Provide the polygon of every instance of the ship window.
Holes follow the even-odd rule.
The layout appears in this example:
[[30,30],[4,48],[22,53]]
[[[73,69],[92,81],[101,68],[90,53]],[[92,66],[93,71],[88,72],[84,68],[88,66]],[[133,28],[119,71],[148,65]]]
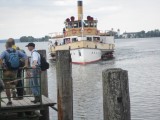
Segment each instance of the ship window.
[[72,38],[72,42],[75,42],[79,40],[76,38]]
[[91,27],[91,22],[88,22],[88,27]]
[[74,23],[74,28],[78,28],[78,23]]
[[87,39],[88,41],[92,41],[92,37],[87,37]]
[[70,41],[71,43],[70,38],[66,38],[65,41],[66,44],[70,43]]
[[97,23],[94,23],[94,27],[97,27]]
[[85,22],[84,25],[84,27],[88,27],[88,22]]
[[93,41],[95,42],[99,42],[100,41],[100,37],[93,37]]
[[68,22],[67,24],[66,22],[65,27],[68,28],[69,26]]
[[79,49],[78,54],[79,52],[79,56],[81,56],[81,53]]
[[82,27],[82,25],[80,21],[79,23],[79,27]]
[[94,23],[92,22],[91,21],[90,27],[94,27]]
[[66,28],[72,28],[72,23],[70,21],[67,25],[66,23]]

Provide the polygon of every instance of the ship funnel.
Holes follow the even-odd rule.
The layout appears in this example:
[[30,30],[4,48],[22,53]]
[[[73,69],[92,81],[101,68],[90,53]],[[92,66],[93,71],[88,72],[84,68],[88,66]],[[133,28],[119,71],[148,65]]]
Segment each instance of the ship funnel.
[[83,18],[83,2],[80,0],[78,0],[77,5],[78,3],[78,20],[82,20]]

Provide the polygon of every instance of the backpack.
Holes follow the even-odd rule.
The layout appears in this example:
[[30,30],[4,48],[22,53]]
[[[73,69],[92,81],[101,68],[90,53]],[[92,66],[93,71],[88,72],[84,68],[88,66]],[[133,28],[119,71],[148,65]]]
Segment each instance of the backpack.
[[49,64],[46,60],[46,59],[43,55],[39,53],[40,55],[40,59],[41,63],[40,67],[42,71],[44,71],[48,69],[49,69]]
[[40,57],[40,60],[41,64],[40,65],[41,71],[45,71],[45,70],[49,69],[49,64],[46,60],[46,59],[43,55],[36,51],[35,52],[39,53]]
[[11,51],[9,50],[6,51],[9,53],[8,59],[6,61],[7,68],[11,70],[17,70],[18,69],[20,65],[20,61],[18,53],[17,54],[16,50]]

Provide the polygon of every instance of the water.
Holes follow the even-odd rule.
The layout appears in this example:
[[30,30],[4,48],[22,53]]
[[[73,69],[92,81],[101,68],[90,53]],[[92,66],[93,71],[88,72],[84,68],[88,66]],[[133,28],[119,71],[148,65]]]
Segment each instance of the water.
[[[107,61],[101,61],[97,63],[81,66],[83,65],[72,65],[73,71],[73,75],[74,105],[74,120],[103,120],[103,107],[102,100],[103,102],[102,93],[102,70],[109,68],[121,68],[127,70],[129,75],[129,82],[131,105],[131,114],[132,120],[160,120],[160,112],[159,114],[160,108],[160,67],[160,38],[151,38],[147,39],[126,39],[116,40],[116,46],[115,59]],[[48,71],[49,85],[49,97],[55,101],[57,100],[56,91],[56,76],[55,61],[49,60],[51,66]],[[37,48],[40,49],[44,48],[47,49],[47,43],[36,43]],[[57,118],[57,114],[54,110],[50,110],[50,115],[52,120]],[[26,50],[28,49],[24,47],[27,43],[18,43],[17,45]],[[0,49],[1,47],[0,54],[4,48],[4,44],[0,43]],[[29,52],[26,53],[29,54]]]

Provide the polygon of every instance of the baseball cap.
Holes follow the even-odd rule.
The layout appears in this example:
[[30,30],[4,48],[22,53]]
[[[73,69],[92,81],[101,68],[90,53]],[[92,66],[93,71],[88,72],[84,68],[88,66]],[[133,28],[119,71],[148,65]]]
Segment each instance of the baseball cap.
[[35,47],[35,44],[33,43],[27,43],[29,44],[24,47],[29,47],[30,46]]

